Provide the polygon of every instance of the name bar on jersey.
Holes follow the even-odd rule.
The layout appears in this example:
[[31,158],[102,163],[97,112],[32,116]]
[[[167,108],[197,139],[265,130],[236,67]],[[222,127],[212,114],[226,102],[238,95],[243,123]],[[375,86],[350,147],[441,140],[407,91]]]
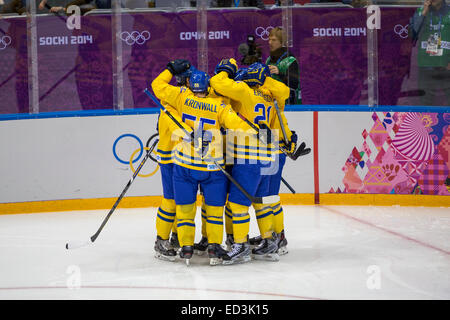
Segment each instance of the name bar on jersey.
[[216,105],[204,102],[200,102],[189,98],[186,98],[184,105],[185,103],[185,105],[194,109],[195,109],[217,113],[217,107]]

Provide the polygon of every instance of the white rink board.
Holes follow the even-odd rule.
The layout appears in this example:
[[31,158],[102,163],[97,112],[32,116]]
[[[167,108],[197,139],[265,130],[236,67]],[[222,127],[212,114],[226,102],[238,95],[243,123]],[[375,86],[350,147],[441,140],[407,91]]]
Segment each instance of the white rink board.
[[[145,144],[150,136],[156,132],[157,114],[133,115],[59,118],[4,121],[0,123],[0,147],[2,151],[0,170],[0,203],[54,200],[117,197],[133,174],[129,166],[121,163],[113,156],[113,145],[117,138],[125,134],[135,135]],[[322,112],[319,116],[319,161],[320,193],[328,192],[331,187],[338,187],[343,176],[342,168],[353,147],[361,143],[361,133],[364,128],[369,128],[371,122],[370,113]],[[313,152],[295,161],[288,159],[283,176],[298,193],[314,193],[314,175]],[[300,141],[305,141],[308,147],[313,147],[313,112],[286,112],[290,128],[298,133]],[[139,196],[162,195],[159,171],[156,175],[146,178],[136,178],[126,196]],[[116,151],[118,158],[129,162],[130,156],[140,145],[133,137],[124,137],[117,142]],[[149,160],[142,170],[141,174],[147,174],[153,171],[155,164]],[[280,193],[289,193],[288,189],[283,185]],[[137,167],[143,156],[133,166]]]

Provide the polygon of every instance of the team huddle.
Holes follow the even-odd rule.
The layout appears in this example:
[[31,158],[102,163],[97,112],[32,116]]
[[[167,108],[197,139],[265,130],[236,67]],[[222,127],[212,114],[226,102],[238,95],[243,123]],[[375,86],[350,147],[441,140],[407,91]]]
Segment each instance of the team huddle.
[[[289,88],[281,82],[271,78],[268,66],[258,62],[240,70],[234,59],[224,59],[215,67],[215,75],[211,78],[204,72],[198,70],[186,60],[179,59],[169,62],[166,69],[153,80],[151,86],[163,109],[158,120],[159,140],[156,153],[161,172],[163,191],[163,199],[157,213],[156,221],[157,237],[155,244],[156,257],[174,262],[177,254],[188,263],[193,254],[208,254],[211,265],[243,263],[255,259],[278,261],[280,255],[287,253],[287,241],[285,237],[283,210],[278,196],[281,182],[281,176],[286,157],[296,152],[297,134],[289,129],[283,112],[285,103],[289,96]],[[195,218],[197,207],[197,195],[200,190],[202,197],[201,216],[202,220],[201,233],[202,237],[199,243],[195,243]],[[253,206],[260,235],[249,239],[250,220],[249,206]],[[169,85],[174,75],[178,86]],[[225,230],[227,250],[222,247]]]

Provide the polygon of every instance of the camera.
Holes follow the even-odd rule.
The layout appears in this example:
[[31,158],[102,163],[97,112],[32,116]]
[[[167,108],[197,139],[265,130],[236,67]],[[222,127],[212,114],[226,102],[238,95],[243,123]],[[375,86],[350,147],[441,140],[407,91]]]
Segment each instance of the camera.
[[248,35],[247,38],[246,43],[241,43],[238,48],[238,50],[242,56],[243,56],[241,60],[241,64],[246,65],[250,65],[256,62],[262,62],[262,51],[259,45],[256,43],[254,35]]

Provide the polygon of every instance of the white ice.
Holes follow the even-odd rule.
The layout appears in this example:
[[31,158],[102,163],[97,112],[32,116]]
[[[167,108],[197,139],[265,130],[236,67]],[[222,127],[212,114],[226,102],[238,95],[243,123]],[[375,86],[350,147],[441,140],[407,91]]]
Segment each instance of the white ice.
[[[87,240],[98,228],[109,210],[4,215],[0,215],[0,299],[160,299],[167,300],[190,299],[429,299],[450,299],[450,212],[449,208],[350,206],[285,206],[285,227],[289,253],[281,258],[279,262],[253,261],[245,264],[226,266],[209,266],[207,258],[193,257],[189,267],[182,261],[170,262],[154,259],[155,221],[156,209],[117,209],[96,241],[87,247],[66,251],[65,242],[73,240]],[[200,239],[200,218],[198,213],[196,241]],[[257,233],[256,222],[251,222],[251,237]]]

